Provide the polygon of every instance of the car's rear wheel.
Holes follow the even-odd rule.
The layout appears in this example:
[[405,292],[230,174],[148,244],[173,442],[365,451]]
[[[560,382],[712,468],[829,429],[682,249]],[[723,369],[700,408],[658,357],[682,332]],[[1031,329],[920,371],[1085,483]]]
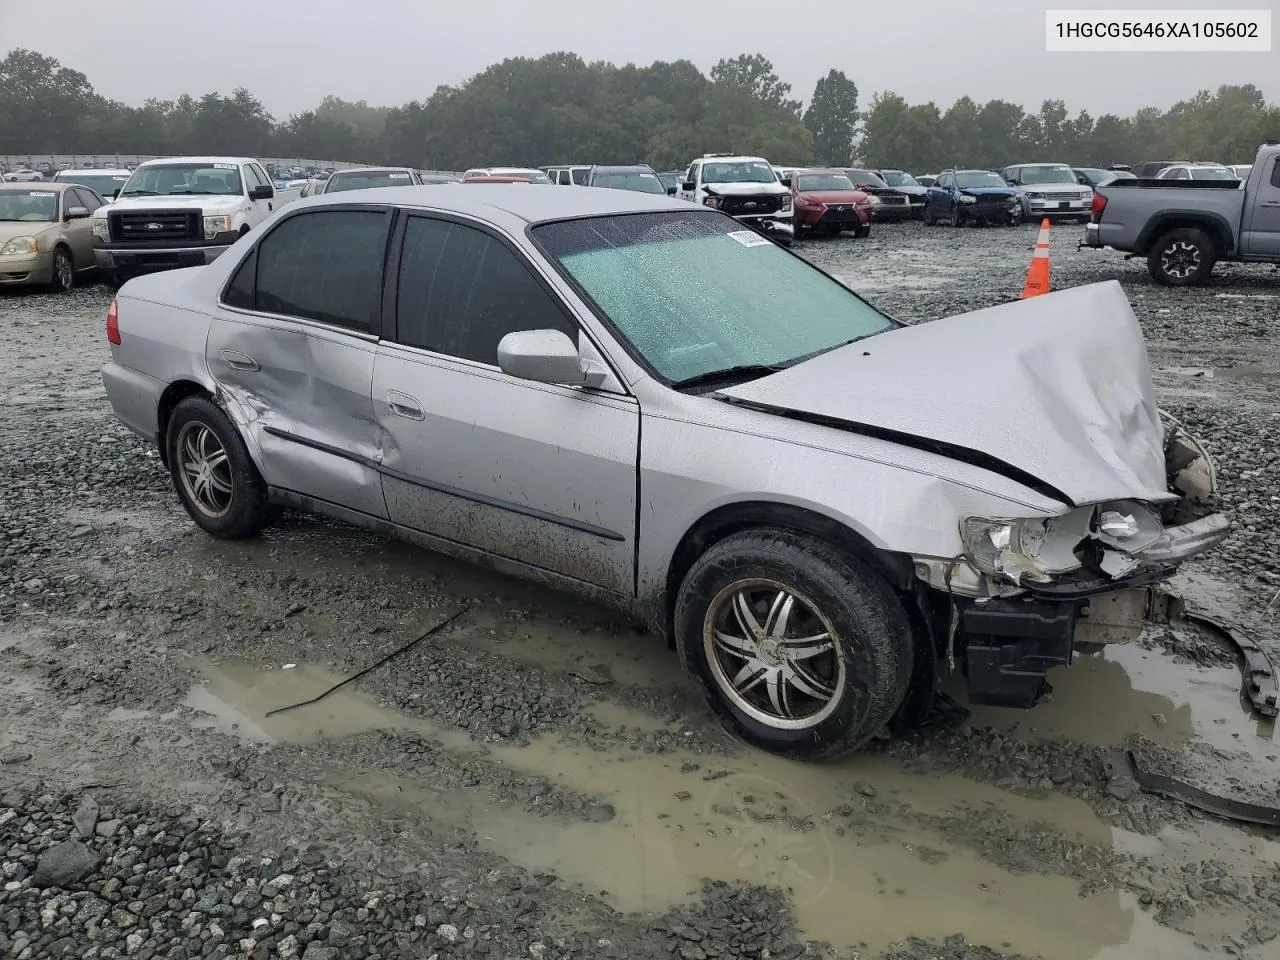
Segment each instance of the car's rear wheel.
[[74,263],[70,253],[65,247],[57,247],[54,251],[50,287],[56,292],[66,292],[74,288],[75,278]]
[[854,236],[859,239],[865,239],[869,237],[871,233],[871,228],[869,223],[860,225],[854,229]]
[[1217,259],[1216,247],[1211,237],[1203,231],[1195,228],[1177,228],[1166,233],[1157,240],[1148,254],[1148,271],[1156,282],[1168,286],[1193,286],[1204,282],[1212,271]]
[[926,203],[923,213],[924,224],[932,226],[937,222],[930,205]]
[[221,538],[236,539],[254,536],[269,522],[271,510],[266,486],[237,430],[223,411],[207,397],[191,396],[181,401],[171,415],[166,432],[167,458],[174,486],[188,514],[204,531]]
[[765,529],[736,533],[715,544],[693,564],[676,597],[675,636],[685,667],[700,684],[710,705],[732,733],[755,746],[790,758],[820,760],[854,749],[885,726],[903,699],[911,672],[913,642],[906,612],[882,576],[829,544],[792,531]]

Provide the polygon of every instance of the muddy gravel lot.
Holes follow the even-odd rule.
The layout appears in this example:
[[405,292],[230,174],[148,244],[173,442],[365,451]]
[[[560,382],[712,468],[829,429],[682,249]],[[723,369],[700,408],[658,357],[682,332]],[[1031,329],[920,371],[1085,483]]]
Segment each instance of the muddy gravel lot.
[[[15,958],[570,958],[1044,958],[1050,960],[1280,956],[1280,835],[1208,817],[1112,775],[1106,760],[1126,745],[1149,767],[1241,799],[1280,804],[1280,747],[1272,728],[1242,708],[1234,655],[1213,636],[1180,623],[1055,672],[1053,697],[1029,713],[983,708],[828,765],[788,764],[728,740],[681,677],[673,652],[612,613],[327,521],[290,514],[257,541],[217,543],[186,519],[155,453],[112,420],[100,382],[108,288],[90,285],[65,296],[0,292],[0,952]],[[1178,293],[1152,285],[1141,262],[1075,248],[1078,226],[1053,229],[1053,286],[1119,279],[1146,329],[1162,404],[1210,443],[1237,531],[1223,550],[1179,576],[1188,604],[1234,623],[1280,655],[1280,273],[1223,265],[1207,288]],[[872,239],[806,243],[796,247],[897,317],[919,323],[1018,295],[1036,228],[959,230],[910,224],[878,227]],[[462,616],[386,665],[313,705],[267,713],[311,698],[460,611]],[[983,411],[982,383],[994,370],[975,371],[972,395],[937,399]]]

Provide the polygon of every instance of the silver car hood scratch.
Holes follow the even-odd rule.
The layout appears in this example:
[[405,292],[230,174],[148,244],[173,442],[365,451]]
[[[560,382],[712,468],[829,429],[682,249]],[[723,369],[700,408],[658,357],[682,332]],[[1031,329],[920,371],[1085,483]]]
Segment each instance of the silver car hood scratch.
[[1167,486],[1163,432],[1142,330],[1118,281],[1107,281],[890,331],[829,352],[765,378],[717,391],[724,398],[849,430],[919,441],[944,454],[1014,477],[1036,478],[1078,505],[1128,497],[1153,502],[1176,499]]

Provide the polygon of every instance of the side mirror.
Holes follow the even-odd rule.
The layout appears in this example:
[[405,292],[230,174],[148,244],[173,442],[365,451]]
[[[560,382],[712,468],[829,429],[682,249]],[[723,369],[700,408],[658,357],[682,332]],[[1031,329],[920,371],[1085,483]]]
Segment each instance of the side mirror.
[[87,208],[80,206],[75,206],[67,209],[66,214],[66,220],[81,219],[90,217],[90,212]]
[[1014,187],[1018,186],[1017,181],[1010,179],[1006,180],[1006,182],[1009,186]]
[[686,181],[681,184],[681,189],[688,192],[693,192],[696,188],[696,184],[692,181]]
[[781,180],[781,184],[791,189],[792,185],[792,178],[786,177]]
[[249,200],[263,200],[272,199],[276,193],[271,185],[263,185],[251,187],[248,194]]
[[504,336],[497,347],[498,363],[501,370],[508,375],[538,382],[576,386],[598,387],[605,379],[605,372],[580,356],[579,350],[565,333],[557,330],[543,329],[512,332]]
[[666,193],[669,195],[675,195],[677,191],[677,185],[673,184],[666,187]]

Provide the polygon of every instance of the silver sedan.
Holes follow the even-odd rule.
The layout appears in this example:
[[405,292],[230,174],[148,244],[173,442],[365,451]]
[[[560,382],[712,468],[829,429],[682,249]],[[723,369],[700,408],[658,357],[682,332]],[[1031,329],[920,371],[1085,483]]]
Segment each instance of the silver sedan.
[[128,281],[110,308],[104,383],[117,418],[156,445],[191,518],[214,537],[254,536],[282,505],[338,518],[623,608],[669,639],[727,727],[750,743],[791,757],[822,758],[855,747],[886,726],[919,720],[948,671],[964,670],[973,701],[1027,707],[1043,694],[1047,668],[1070,661],[1074,643],[1128,640],[1156,607],[1153,586],[1227,535],[1227,522],[1206,505],[1215,487],[1213,466],[1200,443],[1157,410],[1141,330],[1117,282],[1087,286],[904,328],[816,267],[724,214],[664,197],[624,191],[533,191],[514,185],[443,185],[348,192],[290,203],[212,264]]

